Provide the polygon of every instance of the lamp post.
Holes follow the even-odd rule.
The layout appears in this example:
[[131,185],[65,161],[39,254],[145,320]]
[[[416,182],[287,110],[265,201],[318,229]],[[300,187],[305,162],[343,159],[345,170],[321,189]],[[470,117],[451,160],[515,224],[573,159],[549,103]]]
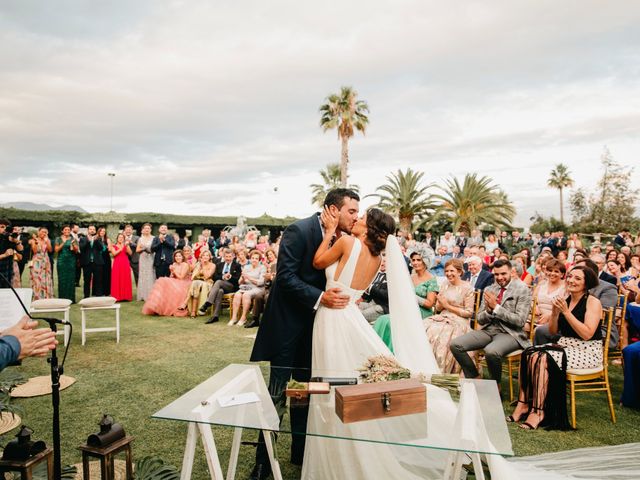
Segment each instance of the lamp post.
[[113,212],[113,193],[114,181],[115,173],[108,173],[108,175],[110,178],[110,212]]

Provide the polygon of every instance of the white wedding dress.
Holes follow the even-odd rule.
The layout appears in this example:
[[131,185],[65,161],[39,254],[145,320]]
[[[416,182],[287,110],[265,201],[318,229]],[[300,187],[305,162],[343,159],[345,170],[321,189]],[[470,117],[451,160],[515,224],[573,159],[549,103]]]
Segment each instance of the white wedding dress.
[[[347,479],[352,480],[442,478],[448,452],[426,448],[392,445],[408,442],[414,445],[445,445],[455,419],[456,407],[447,392],[428,385],[428,408],[438,412],[435,419],[430,416],[427,426],[427,415],[414,415],[344,424],[337,417],[334,410],[334,388],[329,395],[311,395],[302,479],[309,480]],[[370,356],[381,354],[388,356],[394,356],[359,311],[355,301],[362,295],[362,291],[353,289],[351,285],[362,244],[357,238],[340,277],[336,279],[337,262],[326,269],[327,283],[326,288],[339,288],[351,298],[348,307],[340,309],[319,308],[315,318],[313,337],[312,368],[314,376],[358,377],[358,371]],[[421,322],[421,318],[413,296],[413,290],[406,266],[395,237],[389,237],[387,244],[387,270],[391,311],[393,316],[392,333],[396,356],[401,364],[415,373],[433,374],[439,371]]]

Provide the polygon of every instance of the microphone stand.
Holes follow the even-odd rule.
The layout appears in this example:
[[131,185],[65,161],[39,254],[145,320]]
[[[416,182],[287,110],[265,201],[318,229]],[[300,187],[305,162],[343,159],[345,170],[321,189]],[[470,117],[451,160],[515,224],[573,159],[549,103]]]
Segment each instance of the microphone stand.
[[[60,412],[60,378],[63,373],[63,367],[59,366],[57,353],[57,349],[55,346],[51,351],[51,355],[47,360],[50,365],[52,393],[53,421],[52,420],[53,434],[53,447],[54,479],[60,480],[62,475],[61,458]],[[52,331],[57,332],[56,322],[60,322],[57,319],[39,318],[41,320],[47,321]]]

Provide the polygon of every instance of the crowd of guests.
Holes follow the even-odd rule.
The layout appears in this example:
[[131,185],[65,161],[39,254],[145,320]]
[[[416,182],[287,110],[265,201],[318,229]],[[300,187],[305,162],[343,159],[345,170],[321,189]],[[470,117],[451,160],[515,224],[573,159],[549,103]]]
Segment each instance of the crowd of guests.
[[[206,228],[194,244],[188,237],[169,232],[166,224],[158,226],[158,235],[152,235],[152,224],[145,223],[140,230],[140,235],[136,235],[132,225],[128,224],[112,239],[107,236],[106,228],[89,225],[83,234],[77,224],[63,226],[59,237],[50,240],[47,228],[41,226],[34,235],[25,234],[19,227],[11,227],[10,221],[0,220],[0,271],[11,285],[20,288],[23,269],[29,269],[29,286],[33,289],[33,299],[64,298],[76,302],[76,290],[82,278],[84,297],[109,296],[120,302],[133,300],[133,285],[136,284],[136,300],[144,301],[143,314],[190,316],[211,314],[206,323],[218,322],[225,294],[232,294],[230,324],[251,327],[257,325],[277,269],[277,242],[271,244],[269,237],[250,230],[241,240],[238,236],[229,237],[224,229],[215,239]],[[57,292],[54,291],[54,263],[57,274]]]
[[[520,392],[515,410],[508,420],[521,422],[522,428],[535,429],[540,425],[558,428],[568,427],[564,382],[567,369],[599,367],[602,363],[605,328],[601,324],[602,310],[620,307],[619,294],[625,294],[629,302],[634,302],[640,290],[640,247],[626,231],[621,233],[609,244],[592,243],[588,249],[578,235],[564,236],[562,231],[538,236],[522,235],[518,232],[491,234],[484,238],[477,230],[468,237],[447,232],[437,241],[428,233],[420,243],[409,236],[401,238],[426,333],[440,367],[444,373],[462,373],[469,378],[480,377],[476,352],[482,348],[490,377],[500,386],[503,360],[512,352],[523,350]],[[625,362],[625,392],[632,391],[637,393],[622,396],[626,405],[640,408],[640,342],[627,346],[640,338],[640,334],[629,325],[629,332],[620,332],[615,322],[610,331],[610,348],[625,347],[625,356],[636,360]],[[359,304],[364,315],[386,344],[393,349],[383,266],[380,277],[374,281]],[[533,333],[529,329],[534,304]]]
[[[602,342],[605,332],[600,325],[601,311],[619,306],[619,292],[633,303],[640,292],[640,241],[624,229],[609,244],[591,243],[588,247],[578,235],[552,231],[541,235],[500,232],[484,236],[476,229],[469,235],[446,232],[437,240],[428,232],[420,242],[408,235],[400,237],[426,333],[441,370],[474,378],[480,376],[475,352],[482,348],[490,377],[500,385],[504,358],[512,352],[524,348],[518,401],[510,421],[522,421],[523,428],[536,429],[539,425],[566,428],[566,413],[562,399],[564,371],[573,368],[595,368],[602,363]],[[155,236],[149,223],[142,226],[139,237],[129,224],[111,240],[104,229],[90,224],[83,235],[77,225],[63,226],[60,236],[51,241],[46,227],[29,236],[0,219],[0,271],[16,287],[26,263],[35,299],[54,297],[53,265],[56,261],[58,297],[75,301],[75,289],[82,275],[85,297],[111,295],[118,301],[131,301],[134,282],[137,300],[144,301],[143,314],[181,317],[208,314],[207,324],[218,322],[224,302],[230,307],[229,325],[257,326],[277,270],[278,242],[251,230],[242,238],[228,236],[225,230],[215,239],[207,229],[194,241],[169,232],[167,225],[160,225]],[[362,313],[389,348],[393,350],[384,261],[380,270],[358,303]],[[627,346],[640,338],[638,331],[620,332],[614,324],[610,336],[610,347],[626,347],[625,354],[638,360],[626,362],[624,367],[639,369],[624,377],[640,379],[640,343]],[[629,405],[640,408],[640,394],[632,394]],[[629,382],[629,390],[640,392],[639,381]],[[530,332],[531,305],[535,305],[533,328]],[[534,345],[551,347],[528,348],[532,337]]]

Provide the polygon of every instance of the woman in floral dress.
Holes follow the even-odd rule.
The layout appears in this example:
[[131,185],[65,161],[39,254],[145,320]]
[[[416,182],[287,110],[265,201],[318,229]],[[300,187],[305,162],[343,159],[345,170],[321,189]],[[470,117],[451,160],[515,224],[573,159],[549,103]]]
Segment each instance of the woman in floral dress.
[[48,229],[42,226],[38,231],[37,237],[30,241],[33,254],[32,259],[32,264],[30,272],[31,287],[33,291],[33,296],[34,300],[50,298],[54,298],[52,266],[48,254],[52,252],[52,247],[51,242],[48,236]]

